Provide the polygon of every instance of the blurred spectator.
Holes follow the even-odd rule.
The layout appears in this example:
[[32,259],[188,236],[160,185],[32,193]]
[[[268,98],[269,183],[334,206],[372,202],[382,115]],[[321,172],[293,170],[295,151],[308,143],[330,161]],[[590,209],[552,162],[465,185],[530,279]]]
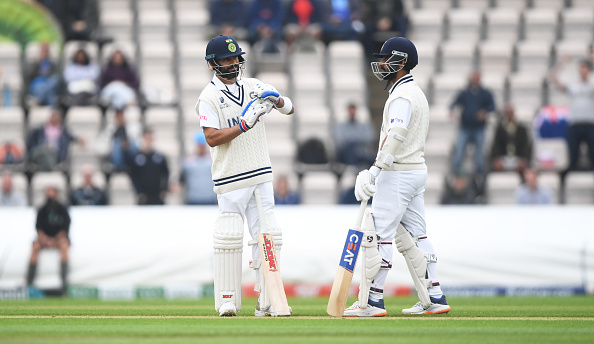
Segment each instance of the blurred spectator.
[[530,163],[532,155],[532,143],[529,134],[528,128],[523,124],[516,121],[514,106],[507,104],[504,109],[502,118],[495,130],[495,134],[491,151],[491,157],[492,169],[495,171],[517,171],[521,173]]
[[461,107],[460,123],[457,141],[456,142],[453,165],[453,171],[461,171],[466,149],[469,143],[473,143],[475,147],[475,157],[474,162],[475,176],[478,182],[482,184],[484,176],[484,170],[485,162],[483,149],[485,137],[485,128],[487,116],[489,113],[495,110],[495,106],[492,94],[490,91],[482,87],[480,80],[481,74],[477,71],[473,71],[470,76],[468,87],[458,93],[450,107],[450,117],[454,119],[455,115],[454,108]]
[[99,18],[99,10],[97,0],[36,0],[50,10],[59,21],[63,31],[64,35],[66,41],[73,40],[81,40],[88,41],[92,39],[98,26]]
[[247,32],[245,28],[245,17],[246,17],[244,0],[210,0],[209,8],[210,10],[210,23],[212,31],[209,37],[213,37],[219,35],[226,35],[231,36],[238,40],[243,40],[247,38]]
[[62,122],[62,112],[58,109],[52,109],[48,122],[42,126],[31,131],[28,136],[27,143],[27,160],[31,164],[30,168],[34,171],[49,171],[57,169],[66,170],[67,166],[64,165],[68,162],[70,142],[74,141],[84,146],[85,142],[82,138],[78,138],[71,134]]
[[477,198],[477,193],[475,185],[471,178],[463,171],[459,171],[446,177],[444,192],[441,199],[441,205],[465,205],[476,204]]
[[569,125],[567,136],[569,155],[569,165],[566,170],[562,172],[562,181],[564,181],[565,175],[570,171],[578,169],[581,142],[585,142],[588,146],[590,161],[590,170],[594,164],[594,79],[591,75],[593,68],[593,62],[587,59],[580,61],[578,69],[579,79],[572,81],[565,81],[559,78],[559,72],[570,59],[568,58],[562,58],[553,69],[551,74],[553,82],[560,90],[568,94],[570,111],[569,116]]
[[27,100],[29,106],[40,105],[48,105],[54,107],[58,105],[58,96],[60,89],[60,82],[61,82],[56,63],[50,56],[49,46],[48,43],[43,43],[40,47],[40,51],[37,60],[29,65],[26,72],[26,84],[28,88],[29,99]]
[[87,52],[83,49],[78,49],[75,53],[70,63],[64,68],[64,79],[69,97],[68,101],[69,105],[90,105],[92,101],[92,97],[97,93],[97,84],[100,74],[100,69],[98,65],[92,62]]
[[38,210],[36,224],[37,237],[33,243],[26,280],[28,286],[32,286],[36,273],[39,253],[42,249],[51,248],[57,248],[60,252],[60,261],[61,259],[60,273],[63,293],[66,292],[67,285],[68,263],[68,250],[70,246],[69,233],[69,229],[71,220],[68,211],[65,206],[58,201],[58,190],[54,187],[49,187],[45,189],[46,199],[46,203]]
[[364,25],[360,20],[360,0],[323,0],[326,15],[323,21],[323,41],[327,44],[335,40],[352,40],[356,39],[358,34],[365,31]]
[[22,148],[15,143],[11,141],[7,141],[0,145],[0,166],[5,164],[6,165],[10,165],[19,164],[23,162],[23,153]]
[[552,203],[552,196],[551,192],[547,187],[539,185],[538,180],[538,175],[536,171],[530,168],[525,168],[523,175],[524,182],[517,191],[516,196],[517,204],[524,205],[546,205]]
[[322,25],[323,11],[318,0],[292,0],[288,3],[287,12],[285,18],[285,25],[284,30],[287,43],[290,48],[295,40],[306,43],[309,41],[311,46],[311,41],[320,41],[322,37]]
[[106,107],[111,106],[116,109],[123,109],[125,106],[134,104],[136,101],[136,96],[139,91],[139,80],[135,70],[129,63],[127,59],[120,50],[116,50],[111,56],[101,75],[100,86],[100,96],[102,105]]
[[357,106],[353,103],[349,103],[347,107],[348,115],[348,119],[346,122],[337,124],[333,130],[333,134],[337,151],[337,157],[338,161],[348,165],[362,165],[369,166],[373,164],[376,158],[371,146],[374,139],[374,130],[371,124],[367,122],[359,122],[357,119]]
[[9,172],[4,172],[2,175],[2,189],[0,195],[0,206],[27,206],[27,202],[26,197],[23,193],[13,188],[12,174]]
[[274,199],[276,205],[296,205],[301,203],[300,195],[297,192],[290,190],[289,185],[288,179],[285,175],[278,177],[276,184],[274,188]]
[[361,3],[361,18],[365,26],[365,32],[363,36],[363,44],[368,57],[373,52],[380,51],[384,42],[391,37],[406,37],[408,23],[404,11],[404,5],[402,0],[366,0]]
[[94,185],[93,180],[94,168],[90,165],[86,165],[82,167],[83,185],[73,191],[70,196],[70,201],[71,205],[83,205],[92,206],[107,205],[107,197],[105,191],[101,189]]
[[204,134],[200,131],[194,136],[195,150],[194,154],[187,157],[182,164],[182,172],[180,176],[180,183],[185,184],[185,203],[189,205],[211,205],[216,204],[217,197],[214,191],[214,184],[211,173],[212,161]]
[[251,45],[260,42],[260,52],[267,53],[275,53],[280,52],[279,44],[281,37],[283,19],[284,13],[283,4],[281,0],[254,0],[248,10],[247,22],[248,30],[248,39]]
[[117,109],[114,115],[115,119],[113,123],[108,123],[100,133],[96,142],[96,152],[103,159],[106,164],[103,169],[105,173],[128,171],[127,160],[127,156],[136,154],[139,150],[142,131],[141,125],[136,122],[127,122],[125,118],[125,113],[123,109]]
[[136,191],[139,205],[164,205],[165,197],[169,187],[169,171],[166,158],[161,154],[155,151],[153,147],[154,139],[154,134],[152,129],[146,128],[143,133],[143,138],[144,144],[141,151],[134,155],[129,163],[131,179]]

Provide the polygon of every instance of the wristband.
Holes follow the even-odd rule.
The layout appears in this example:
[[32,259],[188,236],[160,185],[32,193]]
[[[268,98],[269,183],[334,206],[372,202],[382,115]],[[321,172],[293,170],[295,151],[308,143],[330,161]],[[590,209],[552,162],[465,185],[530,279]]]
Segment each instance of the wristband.
[[369,170],[370,174],[375,178],[378,176],[380,171],[381,171],[379,167],[375,166],[371,166]]
[[[292,102],[291,101],[288,97],[282,97],[284,101],[284,106],[279,108],[277,107],[276,109],[281,113],[287,115],[292,110],[293,106]],[[280,103],[280,99],[279,97],[279,101]]]

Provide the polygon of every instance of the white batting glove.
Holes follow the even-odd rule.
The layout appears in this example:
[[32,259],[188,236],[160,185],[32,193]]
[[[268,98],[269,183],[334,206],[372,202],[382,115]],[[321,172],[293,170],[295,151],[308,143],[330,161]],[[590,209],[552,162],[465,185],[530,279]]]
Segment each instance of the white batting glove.
[[372,197],[373,197],[376,191],[376,187],[375,182],[380,170],[377,166],[373,166],[368,170],[366,169],[362,171],[357,175],[354,193],[357,201],[368,201]]
[[275,105],[278,105],[281,96],[280,95],[276,88],[271,85],[267,84],[257,84],[256,86],[257,94],[258,98],[263,99]]
[[242,132],[246,132],[254,127],[258,121],[260,117],[268,113],[272,110],[273,105],[269,102],[264,101],[260,100],[256,100],[251,102],[244,110],[242,115],[242,119],[239,125],[239,127]]

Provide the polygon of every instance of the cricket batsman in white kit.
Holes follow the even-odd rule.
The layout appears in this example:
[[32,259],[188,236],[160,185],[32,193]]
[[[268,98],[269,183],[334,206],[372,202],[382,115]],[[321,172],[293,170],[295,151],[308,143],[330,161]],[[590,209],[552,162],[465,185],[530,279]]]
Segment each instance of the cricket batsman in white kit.
[[[377,239],[377,245],[367,245],[361,258],[363,265],[359,300],[344,311],[344,316],[365,317],[386,315],[383,297],[383,289],[388,272],[392,265],[393,249],[393,239],[399,252],[404,256],[420,300],[417,304],[410,308],[401,310],[403,314],[434,314],[450,312],[450,308],[440,286],[436,268],[437,258],[433,247],[426,234],[424,195],[427,173],[424,156],[424,150],[429,124],[429,109],[427,100],[423,92],[415,82],[410,72],[418,63],[417,49],[411,41],[402,37],[394,37],[387,40],[375,57],[381,58],[381,62],[371,62],[374,75],[380,80],[387,80],[389,95],[384,107],[378,154],[374,166],[360,172],[356,179],[355,194],[357,200],[364,201],[373,196],[371,212],[366,212],[362,227],[368,238]],[[375,231],[377,238],[371,235]]]
[[241,308],[241,281],[244,220],[247,222],[252,239],[249,243],[252,247],[252,260],[248,263],[256,272],[257,281],[256,290],[260,293],[255,316],[275,316],[274,312],[267,295],[260,267],[262,263],[258,246],[258,236],[261,220],[258,215],[255,191],[260,190],[261,200],[265,221],[273,236],[278,253],[282,244],[282,233],[274,215],[273,178],[264,125],[259,119],[273,109],[288,116],[294,112],[291,99],[279,95],[275,88],[253,78],[242,78],[245,62],[241,48],[234,38],[222,35],[211,39],[206,48],[206,59],[209,69],[215,73],[211,82],[203,89],[195,108],[212,155],[212,174],[218,199],[219,213],[214,230],[214,281],[215,307],[220,316],[235,316]]

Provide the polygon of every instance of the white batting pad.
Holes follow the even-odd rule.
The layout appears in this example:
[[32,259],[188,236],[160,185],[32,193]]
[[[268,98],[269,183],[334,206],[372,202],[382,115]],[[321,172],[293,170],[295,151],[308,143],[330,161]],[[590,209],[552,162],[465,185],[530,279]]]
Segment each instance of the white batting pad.
[[217,312],[222,304],[228,302],[234,302],[238,312],[241,307],[241,268],[244,226],[243,219],[239,213],[221,213],[216,221],[213,237],[214,257],[214,280],[215,308]]
[[365,308],[367,306],[370,288],[373,280],[381,268],[382,258],[379,252],[376,232],[373,217],[370,208],[366,208],[361,227],[363,234],[363,238],[361,244],[361,249],[362,259],[360,259],[361,263],[361,279],[359,291],[359,303],[361,308]]
[[404,257],[416,288],[419,297],[425,309],[429,307],[431,303],[428,292],[428,289],[431,285],[431,280],[427,279],[427,257],[423,251],[417,247],[411,234],[399,223],[396,233],[395,241],[398,250]]

